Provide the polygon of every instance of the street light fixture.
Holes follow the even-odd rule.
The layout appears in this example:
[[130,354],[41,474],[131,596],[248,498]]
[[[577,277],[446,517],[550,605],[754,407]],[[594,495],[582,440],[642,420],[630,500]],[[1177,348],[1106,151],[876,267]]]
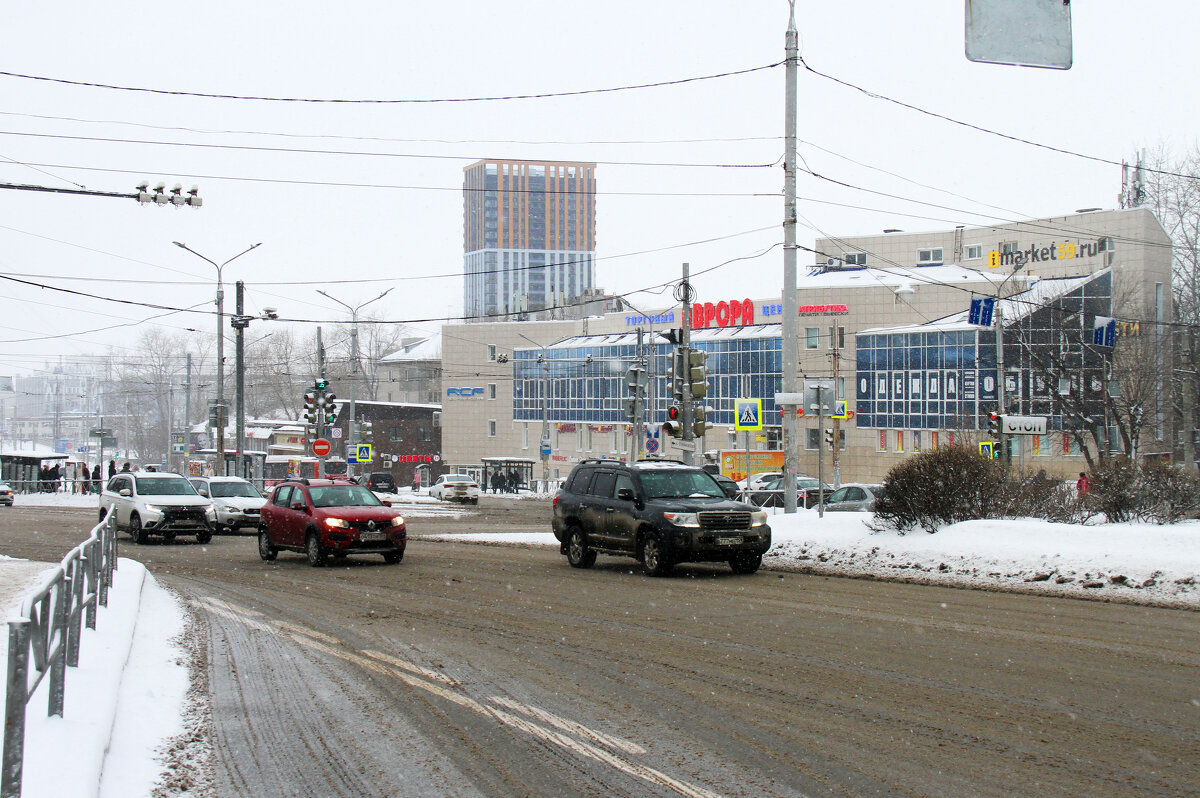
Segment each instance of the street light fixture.
[[224,410],[224,358],[223,302],[224,298],[222,269],[228,264],[245,254],[260,246],[261,242],[252,245],[238,254],[219,264],[182,243],[174,240],[173,244],[189,252],[214,266],[217,271],[217,291],[216,295],[217,315],[217,437],[217,450],[219,466],[219,475],[226,476],[224,440],[226,416]]
[[[376,297],[353,307],[318,288],[317,292],[341,305],[350,311],[352,323],[351,332],[351,344],[352,374],[350,384],[350,412],[348,430],[352,439],[349,443],[355,445],[361,442],[356,432],[356,389],[359,360],[357,327],[359,310],[368,305],[382,298],[394,289],[389,288]],[[347,476],[353,476],[353,464],[347,461]]]

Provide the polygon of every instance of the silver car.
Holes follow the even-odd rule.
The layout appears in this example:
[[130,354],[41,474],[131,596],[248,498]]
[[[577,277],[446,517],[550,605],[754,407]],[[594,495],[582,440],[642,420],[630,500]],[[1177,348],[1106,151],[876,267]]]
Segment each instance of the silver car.
[[873,511],[877,500],[883,491],[883,486],[878,484],[848,483],[843,485],[826,498],[825,511]]
[[216,511],[216,526],[215,530],[216,534],[235,533],[242,528],[258,529],[261,509],[267,499],[248,481],[239,477],[230,476],[224,477],[214,476],[212,477],[190,477],[189,481],[200,495],[210,499]]

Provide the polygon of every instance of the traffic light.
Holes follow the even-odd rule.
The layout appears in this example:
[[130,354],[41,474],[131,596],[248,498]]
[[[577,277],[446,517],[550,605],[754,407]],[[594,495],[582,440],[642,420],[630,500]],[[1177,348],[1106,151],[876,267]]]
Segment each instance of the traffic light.
[[335,402],[336,396],[330,392],[324,397],[323,416],[325,423],[332,424],[336,422],[336,418],[338,406]]
[[695,349],[688,349],[688,380],[692,400],[705,398],[707,392],[707,371],[706,362],[709,355],[706,351]]
[[668,369],[668,378],[671,384],[671,389],[672,395],[677,402],[683,402],[684,378],[684,353],[682,347],[676,347],[672,352],[672,362]]
[[663,432],[669,436],[678,438],[682,436],[682,408],[677,404],[673,404],[667,410],[667,415],[668,419],[663,423],[662,428]]
[[698,438],[702,438],[705,434],[713,425],[706,420],[708,413],[712,411],[712,408],[701,404],[695,404],[693,410],[693,429],[694,437]]
[[360,425],[360,442],[365,443],[373,443],[373,424],[369,421],[363,421]]
[[315,381],[315,386],[316,390],[321,391],[325,390],[328,386],[328,380],[322,378]]
[[824,428],[824,439],[827,447],[832,449],[834,445],[834,430],[831,428]]
[[993,411],[988,413],[988,433],[994,438],[999,439],[1001,434],[1002,416],[998,413]]
[[632,424],[637,422],[637,397],[631,396],[624,399],[625,418]]

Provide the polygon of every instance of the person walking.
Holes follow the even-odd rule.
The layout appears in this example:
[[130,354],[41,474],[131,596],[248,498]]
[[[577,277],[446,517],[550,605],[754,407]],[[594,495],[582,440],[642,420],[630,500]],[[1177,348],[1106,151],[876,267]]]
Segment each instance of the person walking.
[[101,493],[101,468],[100,463],[96,463],[92,472],[92,477],[93,487],[96,494]]
[[1085,472],[1081,472],[1076,483],[1077,493],[1078,497],[1082,499],[1087,493],[1090,487],[1090,481]]
[[109,460],[107,474],[110,479],[117,474],[117,470],[115,460]]

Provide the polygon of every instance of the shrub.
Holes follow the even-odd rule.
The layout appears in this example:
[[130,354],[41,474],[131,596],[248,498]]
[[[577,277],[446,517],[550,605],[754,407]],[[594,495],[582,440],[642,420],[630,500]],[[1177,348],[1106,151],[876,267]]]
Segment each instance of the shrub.
[[1128,522],[1137,518],[1144,506],[1144,499],[1139,481],[1139,470],[1135,462],[1126,457],[1113,457],[1101,461],[1093,470],[1089,478],[1091,486],[1083,499],[1084,506],[1103,514],[1110,523]]
[[1200,476],[1194,469],[1175,467],[1158,460],[1152,460],[1142,465],[1140,477],[1142,508],[1139,514],[1141,518],[1161,524],[1175,523],[1186,518],[1195,517],[1200,510]]
[[931,534],[941,526],[965,520],[1000,516],[1005,512],[1008,494],[1004,468],[999,462],[982,458],[976,451],[964,445],[956,445],[918,454],[894,467],[884,479],[884,495],[876,503],[875,518],[883,525],[903,532],[918,526]]

